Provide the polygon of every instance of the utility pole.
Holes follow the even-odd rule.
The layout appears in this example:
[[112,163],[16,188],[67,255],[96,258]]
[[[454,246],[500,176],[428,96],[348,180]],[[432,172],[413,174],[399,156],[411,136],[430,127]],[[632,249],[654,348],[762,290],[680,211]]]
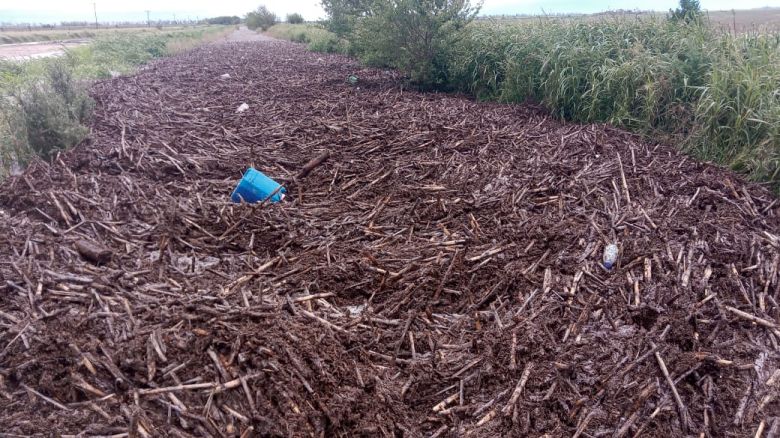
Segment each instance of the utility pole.
[[173,13],[173,23],[175,26],[176,22],[176,15],[177,14]]
[[150,22],[150,10],[146,10],[147,20],[147,27],[151,27]]
[[93,2],[93,8],[95,20],[95,28],[97,31],[98,27],[98,21],[96,9],[96,2]]

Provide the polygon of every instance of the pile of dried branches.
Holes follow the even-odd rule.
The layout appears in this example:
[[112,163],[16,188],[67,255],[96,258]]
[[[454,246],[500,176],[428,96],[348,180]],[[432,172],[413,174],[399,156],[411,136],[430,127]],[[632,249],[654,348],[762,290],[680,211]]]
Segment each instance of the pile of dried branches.
[[[755,436],[779,431],[780,202],[766,190],[716,168],[607,126],[565,125],[533,107],[475,103],[461,97],[404,91],[392,73],[361,68],[343,57],[312,54],[289,42],[216,45],[152,64],[136,75],[99,83],[92,90],[98,105],[91,140],[48,164],[38,163],[0,186],[0,429],[5,432],[129,436],[567,436]],[[232,188],[250,164],[288,185],[288,197],[280,204],[238,205],[228,202]],[[603,246],[614,240],[622,250],[617,268],[607,272],[599,263]],[[305,164],[327,150],[331,156],[304,177],[296,177]],[[360,78],[356,87],[344,82],[354,72]]]

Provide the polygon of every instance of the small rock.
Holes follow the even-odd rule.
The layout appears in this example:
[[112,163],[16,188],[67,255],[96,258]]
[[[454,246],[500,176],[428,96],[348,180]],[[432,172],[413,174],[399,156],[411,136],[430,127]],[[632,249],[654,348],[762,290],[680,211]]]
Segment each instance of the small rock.
[[230,74],[226,73],[220,76],[220,78],[225,79],[229,79],[231,77]]
[[236,113],[241,113],[249,109],[249,105],[245,103],[243,103],[237,108]]

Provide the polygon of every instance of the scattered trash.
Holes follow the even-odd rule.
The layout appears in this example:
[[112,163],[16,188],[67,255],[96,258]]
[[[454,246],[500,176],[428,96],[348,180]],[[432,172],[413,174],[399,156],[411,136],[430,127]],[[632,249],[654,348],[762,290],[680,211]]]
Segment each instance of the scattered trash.
[[220,78],[225,79],[229,79],[231,77],[230,74],[226,73],[220,76]]
[[317,57],[317,62],[324,62],[324,59],[320,57],[318,59]]
[[347,81],[350,85],[354,85],[353,86],[357,84],[359,80],[357,76],[355,75],[350,75],[347,77]]
[[10,163],[9,175],[16,176],[22,175],[23,171],[23,167],[16,161],[14,161]]
[[185,273],[201,273],[207,269],[216,267],[220,263],[220,259],[211,256],[207,256],[203,258],[199,258],[194,256],[188,256],[180,256],[176,259],[175,264],[176,268]]
[[255,169],[250,167],[246,172],[231,195],[231,200],[236,203],[246,202],[251,203],[262,202],[270,197],[270,202],[279,202],[284,199],[286,191],[281,185],[261,172]]
[[619,251],[616,244],[610,244],[605,247],[603,255],[603,264],[606,269],[611,270],[617,260]]
[[360,304],[362,305],[348,306],[347,305],[347,309],[350,314],[351,317],[356,317],[360,316],[363,312],[365,308],[365,304]]
[[237,108],[236,113],[241,113],[249,109],[249,105],[245,103],[243,103]]

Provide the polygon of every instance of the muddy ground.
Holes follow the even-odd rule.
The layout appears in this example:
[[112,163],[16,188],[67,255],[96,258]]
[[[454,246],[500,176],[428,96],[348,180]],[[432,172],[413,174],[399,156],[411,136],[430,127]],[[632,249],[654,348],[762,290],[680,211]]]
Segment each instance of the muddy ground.
[[[774,195],[728,171],[687,158],[668,146],[655,144],[607,126],[564,124],[537,107],[476,103],[460,96],[408,92],[394,72],[362,68],[342,56],[309,53],[303,46],[275,41],[223,43],[153,63],[134,75],[95,84],[96,115],[89,140],[50,163],[38,163],[0,185],[0,428],[10,435],[215,436],[551,436],[769,436],[779,430],[780,203]],[[228,202],[233,187],[250,164],[287,185],[287,198],[280,204],[239,205]],[[621,250],[618,265],[609,272],[601,266],[603,245],[615,241]],[[331,156],[304,177],[300,172],[308,161],[329,151]],[[352,73],[360,79],[353,87],[344,79]]]

